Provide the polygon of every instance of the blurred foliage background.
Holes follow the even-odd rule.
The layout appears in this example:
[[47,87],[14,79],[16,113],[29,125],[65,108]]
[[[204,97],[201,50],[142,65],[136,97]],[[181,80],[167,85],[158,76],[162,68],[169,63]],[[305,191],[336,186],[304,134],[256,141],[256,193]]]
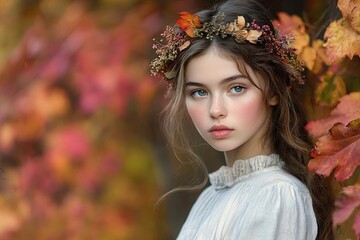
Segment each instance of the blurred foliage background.
[[[195,173],[188,167],[177,164],[161,134],[161,112],[164,102],[165,86],[160,81],[149,76],[149,63],[154,54],[152,48],[152,38],[157,37],[166,25],[173,24],[180,11],[197,9],[208,6],[217,1],[163,0],[0,0],[0,217],[0,239],[88,239],[174,239],[198,193],[180,193],[167,199],[155,210],[155,205],[162,194],[176,186],[189,182]],[[284,1],[271,1],[272,12],[284,11],[305,17],[308,22],[317,22],[327,5],[327,1]],[[206,160],[210,172],[223,164],[222,155],[202,145],[197,150]]]

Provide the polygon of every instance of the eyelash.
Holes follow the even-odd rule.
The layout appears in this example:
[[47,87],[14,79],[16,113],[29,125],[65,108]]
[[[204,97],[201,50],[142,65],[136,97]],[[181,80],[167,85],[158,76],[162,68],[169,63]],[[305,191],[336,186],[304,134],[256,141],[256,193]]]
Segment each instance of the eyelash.
[[[203,97],[207,95],[208,94],[206,90],[200,89],[195,89],[191,91],[190,92],[190,96],[195,97]],[[240,91],[230,92],[233,94],[237,94],[242,93],[245,89],[246,88],[240,85],[234,85],[236,86],[232,86],[229,91],[231,91],[233,89],[235,90],[236,88],[240,88]],[[202,95],[203,93],[203,95],[196,96],[197,93],[200,93],[200,91]]]
[[196,90],[192,90],[190,93],[191,96],[194,97],[204,97],[202,96],[195,96],[196,93],[202,92],[207,94],[207,92],[205,90],[201,89],[194,89]]
[[237,92],[237,91],[234,92],[235,94],[243,92],[245,89],[244,87],[240,85],[238,85],[231,87],[230,90],[237,88],[240,88],[241,90]]

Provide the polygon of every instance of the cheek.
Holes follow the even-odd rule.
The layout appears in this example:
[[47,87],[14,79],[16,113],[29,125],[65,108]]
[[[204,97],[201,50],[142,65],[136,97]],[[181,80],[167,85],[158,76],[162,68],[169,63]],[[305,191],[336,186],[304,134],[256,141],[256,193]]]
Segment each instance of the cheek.
[[260,120],[264,114],[265,109],[264,108],[261,99],[255,99],[250,101],[244,102],[238,105],[235,109],[235,115],[240,117],[242,123],[252,124]]
[[204,120],[204,116],[205,116],[203,112],[200,107],[193,104],[186,103],[186,105],[187,111],[195,126],[198,127],[199,127],[199,123],[200,125],[203,120]]

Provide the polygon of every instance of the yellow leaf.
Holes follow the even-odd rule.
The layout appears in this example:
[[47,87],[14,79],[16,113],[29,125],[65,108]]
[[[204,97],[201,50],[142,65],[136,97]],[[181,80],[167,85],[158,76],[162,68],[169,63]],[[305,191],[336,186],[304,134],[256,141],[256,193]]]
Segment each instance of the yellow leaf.
[[320,78],[320,82],[321,81],[316,90],[316,101],[319,105],[328,106],[335,106],[338,102],[339,98],[345,95],[346,93],[346,86],[342,78],[339,76],[335,74],[328,72]]
[[339,0],[338,3],[338,7],[342,13],[343,17],[348,19],[348,20],[353,28],[359,33],[360,33],[360,0]]
[[348,56],[351,60],[354,55],[360,56],[360,34],[355,31],[350,24],[344,17],[342,19],[332,22],[326,30],[324,37],[328,40],[326,42],[324,45],[326,49],[325,50],[330,62],[333,63],[339,61],[342,57]]
[[352,0],[339,0],[337,6],[340,10],[342,14],[343,17],[347,17],[351,12],[352,7],[353,9],[352,3],[351,5]]
[[314,48],[307,46],[305,47],[304,47],[298,57],[299,57],[299,60],[304,62],[306,67],[310,70],[313,70],[315,64],[316,56],[316,50]]
[[302,50],[302,49],[308,46],[309,46],[310,40],[310,38],[308,34],[299,32],[298,31],[294,31],[293,34],[295,38],[295,41],[293,46],[298,52],[299,54]]
[[360,6],[359,5],[356,9],[356,10],[353,11],[351,19],[351,22],[350,22],[353,28],[359,33],[360,33]]
[[331,64],[328,58],[328,57],[325,52],[324,41],[320,40],[321,39],[317,39],[312,42],[312,47],[316,50],[317,58],[318,59],[325,63],[326,65],[330,65]]
[[329,66],[331,64],[325,52],[324,43],[322,40],[318,39],[317,39],[312,42],[312,47],[316,52],[316,56],[314,65],[311,71],[316,74],[320,73],[323,69],[324,65],[325,64]]

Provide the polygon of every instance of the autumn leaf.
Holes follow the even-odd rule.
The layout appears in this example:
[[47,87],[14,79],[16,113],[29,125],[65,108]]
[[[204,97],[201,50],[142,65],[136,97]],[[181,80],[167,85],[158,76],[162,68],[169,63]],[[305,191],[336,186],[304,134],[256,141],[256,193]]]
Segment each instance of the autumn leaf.
[[188,36],[192,38],[194,38],[195,32],[196,27],[200,26],[200,21],[199,17],[188,12],[182,12],[179,14],[180,16],[176,21],[180,28],[185,31]]
[[[316,74],[319,74],[323,69],[325,65],[329,66],[331,64],[325,52],[325,49],[323,40],[317,39],[312,42],[312,48],[315,50],[316,54],[315,61],[312,69],[308,68],[311,71]],[[304,60],[306,66],[308,65]]]
[[329,176],[334,170],[334,175],[337,181],[342,182],[351,177],[356,167],[360,165],[360,117],[348,123],[346,127],[343,123],[337,123],[330,129],[329,134],[318,139],[314,149],[311,154],[313,158],[308,165],[308,171],[325,176]]
[[287,35],[292,33],[295,31],[301,33],[305,33],[305,26],[302,20],[299,16],[295,15],[290,15],[284,12],[279,12],[278,15],[279,20],[273,20],[273,22],[272,22],[275,27],[279,29],[279,30],[283,35]]
[[329,58],[329,62],[333,63],[338,61],[347,55],[351,60],[355,55],[360,56],[360,34],[356,32],[349,22],[344,18],[342,19],[332,22],[326,30],[324,37],[327,41],[324,45],[326,49],[326,53]]
[[343,16],[343,17],[348,19],[352,27],[359,33],[360,33],[360,1],[358,0],[339,0],[337,5],[341,12]]
[[329,117],[327,118],[309,122],[306,126],[306,129],[312,137],[317,138],[326,134],[331,127],[332,127],[334,123],[338,122],[347,123],[352,120],[360,117],[360,92],[354,92],[340,98],[339,103],[336,108],[332,110]]
[[297,51],[298,55],[305,47],[309,46],[310,42],[310,37],[307,33],[303,33],[296,31],[293,32],[293,33],[295,40],[293,46]]
[[[336,209],[335,210],[333,214],[333,225],[335,226],[340,224],[350,217],[353,212],[360,206],[360,186],[358,183],[357,185],[345,187],[342,191],[341,193],[342,197],[335,202]],[[360,212],[357,212],[353,225],[353,229],[354,229],[356,234],[360,235]]]
[[324,37],[327,41],[325,44],[327,54],[331,62],[335,62],[346,56],[348,56],[351,60],[354,55],[360,56],[360,0],[338,0],[338,8],[341,10],[343,17],[342,19],[332,22],[326,30]]
[[317,88],[316,91],[316,100],[317,104],[324,106],[332,106],[336,105],[340,97],[344,96],[346,93],[346,86],[342,78],[339,76],[333,73],[327,72],[326,74],[322,75],[320,79],[320,83]]
[[304,23],[300,17],[296,15],[288,15],[287,13],[283,12],[279,12],[278,15],[279,20],[273,20],[273,24],[278,30],[279,28],[280,33],[284,35],[288,35],[290,34],[294,35],[295,41],[293,45],[299,55],[302,50],[302,49],[310,45],[310,37],[306,32],[305,26]]
[[299,42],[300,40],[301,39],[297,39],[298,43],[298,59],[303,62],[304,62],[306,68],[310,70],[312,72],[316,74],[320,73],[325,65],[330,65],[331,63],[329,61],[327,56],[325,52],[324,43],[321,39],[317,39],[313,41],[310,47],[308,43],[309,41],[309,36],[304,35],[306,38],[303,39],[303,43]]
[[350,24],[351,22],[352,27],[359,33],[360,33],[360,7],[357,7],[357,11],[354,11],[353,15],[353,19],[352,17]]
[[307,46],[303,48],[301,52],[298,56],[299,60],[303,62],[308,69],[312,70],[314,67],[316,59],[316,51],[314,48]]

